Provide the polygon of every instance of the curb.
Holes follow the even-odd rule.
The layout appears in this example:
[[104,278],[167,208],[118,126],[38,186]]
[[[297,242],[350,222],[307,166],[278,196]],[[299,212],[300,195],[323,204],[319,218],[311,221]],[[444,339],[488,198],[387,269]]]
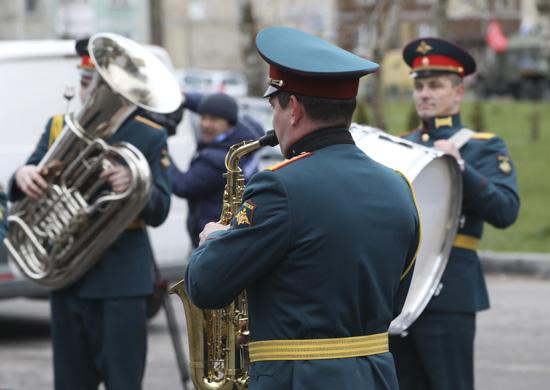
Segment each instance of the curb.
[[544,279],[550,279],[550,253],[509,253],[486,251],[480,251],[479,254],[484,271],[489,274],[504,274],[524,276],[534,277]]

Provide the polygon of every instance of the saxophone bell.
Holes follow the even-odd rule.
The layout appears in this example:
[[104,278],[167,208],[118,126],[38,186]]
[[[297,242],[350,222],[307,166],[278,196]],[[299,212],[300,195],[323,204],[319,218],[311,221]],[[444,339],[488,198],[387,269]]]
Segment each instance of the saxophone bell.
[[[185,290],[184,279],[170,288],[169,292],[178,295],[182,301],[184,309],[187,327],[190,357],[191,379],[198,390],[221,390],[246,389],[248,385],[248,339],[249,335],[247,298],[244,290],[229,306],[216,310],[203,310],[195,306],[190,300]],[[264,136],[254,141],[245,141],[232,146],[227,153],[225,160],[227,181],[224,192],[222,210],[219,223],[228,225],[237,212],[241,204],[244,190],[244,175],[238,163],[242,157],[264,146],[277,146],[278,140],[274,130],[268,130]]]

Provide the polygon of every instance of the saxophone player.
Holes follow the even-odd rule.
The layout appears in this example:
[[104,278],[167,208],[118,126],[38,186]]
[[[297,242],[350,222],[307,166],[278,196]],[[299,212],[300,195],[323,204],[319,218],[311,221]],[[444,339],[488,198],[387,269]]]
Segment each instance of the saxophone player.
[[253,176],[245,190],[242,204],[229,226],[210,222],[202,232],[200,246],[193,251],[185,276],[187,293],[194,304],[201,308],[223,308],[243,290],[247,290],[249,315],[250,389],[398,389],[394,361],[388,350],[388,327],[406,297],[420,236],[419,217],[410,185],[401,174],[373,161],[356,147],[349,129],[360,77],[377,71],[378,65],[313,36],[291,28],[267,28],[258,34],[256,44],[260,55],[269,65],[269,87],[265,94],[274,110],[273,124],[283,153],[287,160]]
[[[136,219],[103,254],[98,262],[75,283],[50,293],[51,323],[53,350],[54,381],[56,390],[97,389],[102,381],[108,390],[125,389],[140,389],[145,369],[147,336],[146,329],[146,297],[153,292],[153,255],[145,225],[158,226],[166,219],[170,205],[169,161],[166,141],[167,135],[164,129],[155,123],[142,117],[134,115],[127,119],[107,143],[124,141],[134,145],[146,158],[152,174],[152,186],[147,204]],[[9,196],[13,202],[25,196],[35,199],[41,198],[48,186],[37,166],[64,127],[64,115],[57,115],[50,119],[35,149],[24,166],[18,169],[12,180]],[[87,51],[87,40],[77,42],[77,52],[81,57],[80,69],[81,83],[80,97],[84,99],[95,71]],[[125,192],[131,179],[127,167],[115,165],[101,174],[109,184],[115,193]]]

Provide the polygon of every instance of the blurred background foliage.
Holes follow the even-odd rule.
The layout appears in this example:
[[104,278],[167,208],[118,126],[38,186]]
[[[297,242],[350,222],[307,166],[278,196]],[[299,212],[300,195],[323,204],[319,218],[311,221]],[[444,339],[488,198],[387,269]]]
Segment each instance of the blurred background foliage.
[[[550,252],[550,175],[549,171],[550,137],[550,102],[521,102],[510,100],[498,100],[484,101],[473,100],[463,103],[462,120],[465,125],[476,130],[480,129],[497,134],[505,140],[517,169],[521,202],[519,218],[513,226],[505,230],[498,230],[487,224],[481,245],[481,249],[516,252]],[[411,101],[405,99],[386,103],[385,114],[389,133],[398,135],[414,128],[411,124],[418,123]],[[356,121],[368,124],[368,118],[372,117],[369,106],[363,101],[358,107],[355,117]]]

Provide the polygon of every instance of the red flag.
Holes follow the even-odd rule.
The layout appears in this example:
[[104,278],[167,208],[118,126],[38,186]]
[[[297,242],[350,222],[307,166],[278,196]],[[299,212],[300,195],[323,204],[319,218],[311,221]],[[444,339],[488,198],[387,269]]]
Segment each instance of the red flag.
[[486,39],[488,46],[498,53],[506,51],[508,43],[507,39],[504,35],[502,31],[501,27],[497,20],[492,20],[489,24],[487,30]]

